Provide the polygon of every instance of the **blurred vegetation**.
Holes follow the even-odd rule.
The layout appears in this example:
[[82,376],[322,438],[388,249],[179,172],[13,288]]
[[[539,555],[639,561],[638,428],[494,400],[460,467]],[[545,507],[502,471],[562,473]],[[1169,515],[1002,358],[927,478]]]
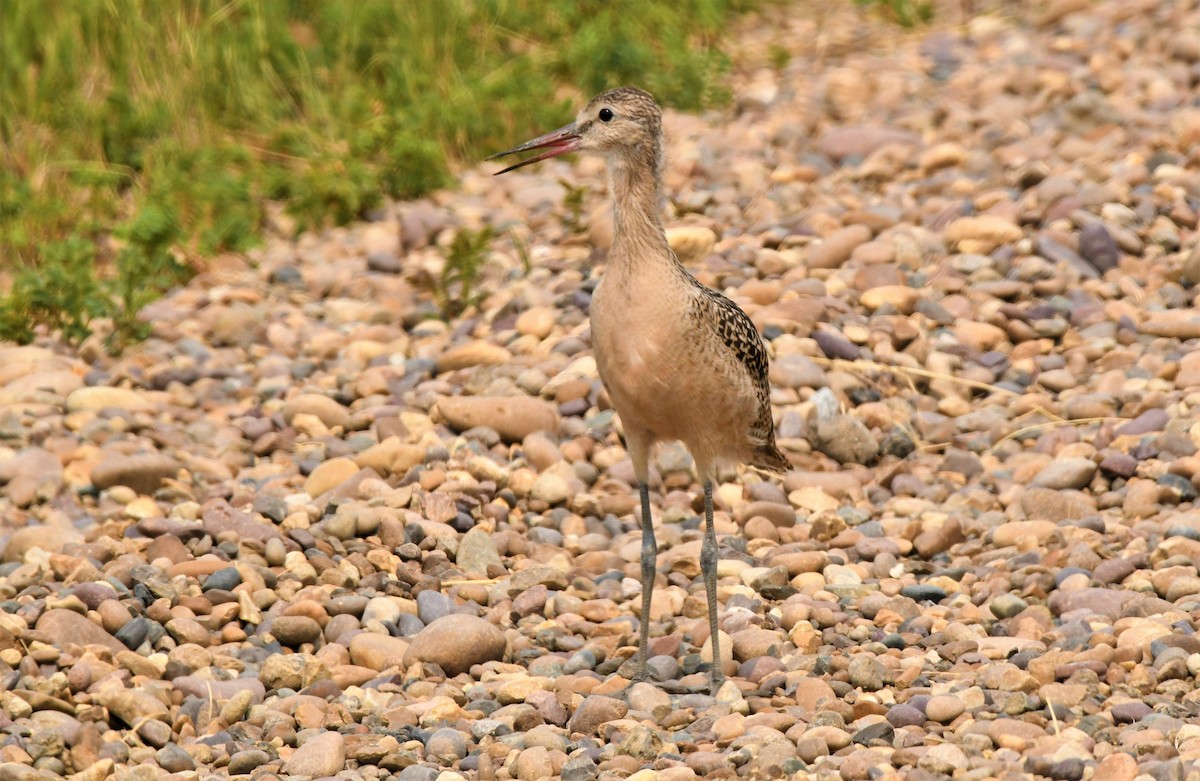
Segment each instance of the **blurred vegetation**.
[[0,302],[0,338],[28,341],[39,322],[58,329],[68,339],[82,339],[93,318],[111,318],[121,340],[141,336],[135,312],[149,300],[187,277],[197,257],[252,247],[264,229],[266,201],[282,201],[299,230],[350,221],[392,199],[414,198],[451,182],[447,159],[475,160],[562,121],[580,97],[623,82],[642,85],[673,106],[692,110],[727,99],[721,80],[729,62],[717,45],[733,15],[746,11],[760,0],[417,0],[119,0],[10,1],[0,3],[0,267],[13,283]]
[[933,18],[935,9],[933,0],[854,0],[857,5],[865,7],[875,7],[885,14],[894,22],[904,27],[913,27],[919,24],[930,22]]
[[433,297],[445,317],[450,318],[479,303],[487,292],[477,288],[480,275],[487,260],[490,242],[496,234],[493,226],[487,225],[478,230],[461,229],[455,234],[449,246],[441,274],[432,287]]

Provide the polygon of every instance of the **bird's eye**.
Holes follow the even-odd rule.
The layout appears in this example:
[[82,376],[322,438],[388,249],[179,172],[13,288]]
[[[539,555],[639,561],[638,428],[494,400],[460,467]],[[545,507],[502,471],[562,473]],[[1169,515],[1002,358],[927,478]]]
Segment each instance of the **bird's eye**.
[[614,115],[613,111],[606,107],[600,110],[598,114],[599,119],[604,122],[609,122],[613,119]]

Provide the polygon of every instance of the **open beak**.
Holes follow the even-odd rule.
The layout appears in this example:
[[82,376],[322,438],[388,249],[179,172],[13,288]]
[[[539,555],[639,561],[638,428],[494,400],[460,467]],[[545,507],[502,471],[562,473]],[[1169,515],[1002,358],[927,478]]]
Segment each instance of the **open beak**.
[[546,151],[496,172],[494,175],[499,175],[536,162],[577,150],[579,146],[580,137],[577,133],[575,123],[571,123],[561,128],[531,140],[512,149],[489,156],[486,160],[492,160],[499,157],[531,150],[542,149]]

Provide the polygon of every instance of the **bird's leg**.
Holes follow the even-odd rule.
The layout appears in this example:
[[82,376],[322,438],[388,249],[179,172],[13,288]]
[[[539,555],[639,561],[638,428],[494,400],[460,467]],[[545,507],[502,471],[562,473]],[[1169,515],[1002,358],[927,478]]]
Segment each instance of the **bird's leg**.
[[647,680],[647,674],[649,622],[652,596],[655,581],[657,549],[652,520],[648,483],[642,481],[640,487],[642,514],[642,528],[641,569],[642,590],[639,647],[633,680]]
[[711,691],[714,696],[724,680],[724,674],[721,668],[721,659],[719,647],[718,606],[716,587],[717,578],[718,550],[713,517],[713,489],[711,481],[706,480],[704,484],[706,529],[701,551],[700,561],[703,575],[708,606],[711,645],[713,661],[711,671]]

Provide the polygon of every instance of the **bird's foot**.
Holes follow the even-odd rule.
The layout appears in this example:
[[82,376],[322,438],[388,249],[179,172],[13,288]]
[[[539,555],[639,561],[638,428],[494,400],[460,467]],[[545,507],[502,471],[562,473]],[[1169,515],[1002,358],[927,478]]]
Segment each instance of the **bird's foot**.
[[710,686],[710,694],[715,697],[718,693],[719,690],[726,680],[726,676],[720,670],[718,667],[714,666],[711,671]]
[[640,660],[635,657],[626,661],[618,670],[618,674],[628,679],[630,683],[647,682],[651,680],[646,660]]

